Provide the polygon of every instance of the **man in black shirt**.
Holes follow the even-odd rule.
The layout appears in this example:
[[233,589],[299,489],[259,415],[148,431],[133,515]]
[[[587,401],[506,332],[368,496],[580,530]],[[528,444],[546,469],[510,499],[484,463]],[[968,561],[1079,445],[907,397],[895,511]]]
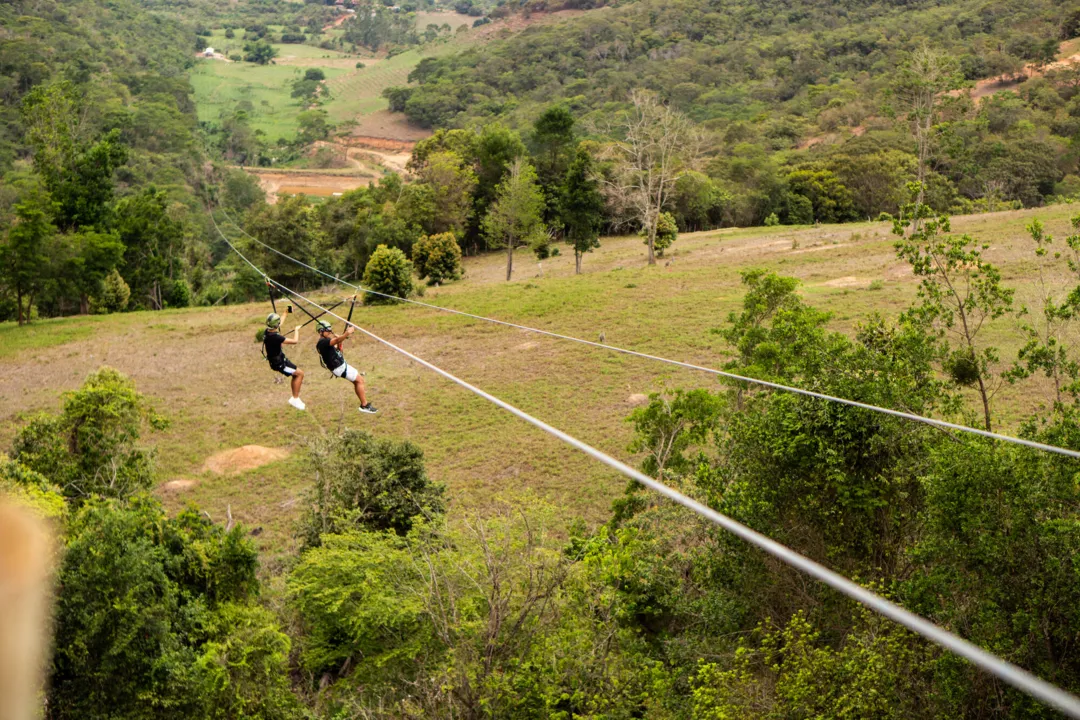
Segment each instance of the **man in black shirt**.
[[292,396],[288,403],[298,410],[305,410],[306,406],[299,397],[304,375],[302,371],[286,357],[282,350],[283,345],[298,345],[299,326],[293,330],[292,337],[288,338],[280,334],[281,316],[272,312],[267,318],[267,327],[263,340],[265,355],[270,365],[271,369],[291,378],[291,386]]
[[316,347],[325,365],[335,376],[344,378],[353,383],[356,394],[361,403],[360,412],[373,414],[378,411],[366,400],[365,386],[363,375],[347,364],[341,351],[342,343],[351,336],[355,329],[352,325],[348,326],[343,335],[335,335],[329,322],[320,320],[316,324],[320,338]]

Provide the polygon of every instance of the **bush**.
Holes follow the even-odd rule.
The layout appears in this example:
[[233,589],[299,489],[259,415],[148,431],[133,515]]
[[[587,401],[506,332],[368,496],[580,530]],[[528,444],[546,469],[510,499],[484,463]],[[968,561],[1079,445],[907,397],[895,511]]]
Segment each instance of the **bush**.
[[763,224],[768,227],[772,227],[777,226],[780,224],[779,218],[775,212],[768,215],[765,219]]
[[[407,297],[413,290],[413,266],[400,249],[379,245],[366,265],[362,282],[367,288],[383,294],[403,298]],[[400,302],[392,298],[366,294],[364,300],[365,304],[384,304]]]
[[357,69],[362,69],[366,67],[365,63],[361,61],[358,61],[355,65],[356,70]]
[[425,234],[417,240],[412,249],[412,259],[417,273],[421,279],[426,278],[429,285],[439,284],[460,279],[462,272],[462,253],[454,234],[449,232],[429,236]]
[[659,217],[657,224],[656,236],[654,246],[657,256],[663,257],[664,251],[670,247],[676,241],[678,234],[678,230],[676,221],[673,215],[667,212],[662,212]]
[[363,431],[346,430],[342,434],[314,442],[310,451],[316,478],[300,528],[301,541],[306,548],[320,545],[322,535],[356,529],[394,532],[402,536],[410,530],[417,516],[432,516],[444,513],[443,487],[431,481],[426,473],[422,450],[412,442],[377,438]]
[[150,410],[130,379],[115,370],[105,367],[91,375],[79,390],[65,394],[62,412],[58,415],[39,414],[17,433],[13,446],[13,459],[30,469],[40,473],[59,486],[66,497],[82,500],[95,495],[121,498],[152,485],[152,453],[136,445],[144,421],[156,428],[163,428],[166,422]]
[[90,304],[92,312],[100,314],[119,312],[127,307],[131,292],[129,287],[117,270],[113,269],[104,279],[100,295],[91,297]]
[[57,585],[55,648],[48,700],[49,716],[55,719],[180,717],[205,719],[232,718],[279,720],[301,717],[299,704],[289,689],[288,662],[290,643],[270,613],[254,604],[258,589],[256,553],[242,526],[227,531],[191,508],[170,519],[157,501],[142,496],[129,503],[97,500],[86,504],[71,521]]
[[182,279],[177,279],[166,285],[164,296],[165,306],[175,308],[181,308],[190,306],[192,301],[192,293],[191,288],[187,281]]
[[789,193],[786,197],[785,225],[806,225],[813,224],[814,220],[814,209],[813,204],[810,199],[801,194]]

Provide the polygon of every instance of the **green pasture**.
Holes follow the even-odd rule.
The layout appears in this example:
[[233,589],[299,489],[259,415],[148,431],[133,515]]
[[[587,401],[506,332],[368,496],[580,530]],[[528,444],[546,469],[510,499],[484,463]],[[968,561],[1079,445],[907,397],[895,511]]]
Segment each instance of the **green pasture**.
[[[261,66],[248,63],[229,63],[213,60],[199,60],[189,76],[194,89],[199,120],[217,122],[224,113],[229,113],[236,109],[238,103],[246,99],[254,107],[250,114],[252,127],[265,133],[268,141],[273,142],[284,137],[292,137],[295,133],[297,115],[304,110],[298,100],[291,97],[291,82],[302,74],[306,68],[280,65]],[[349,72],[341,69],[323,68],[328,78]]]

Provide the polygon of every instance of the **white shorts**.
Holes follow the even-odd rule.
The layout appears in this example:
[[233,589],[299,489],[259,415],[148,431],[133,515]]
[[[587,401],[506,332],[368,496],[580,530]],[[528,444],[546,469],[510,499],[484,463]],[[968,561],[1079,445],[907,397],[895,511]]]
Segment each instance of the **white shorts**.
[[335,376],[344,378],[351,382],[355,383],[359,376],[359,372],[354,368],[345,363],[331,371]]

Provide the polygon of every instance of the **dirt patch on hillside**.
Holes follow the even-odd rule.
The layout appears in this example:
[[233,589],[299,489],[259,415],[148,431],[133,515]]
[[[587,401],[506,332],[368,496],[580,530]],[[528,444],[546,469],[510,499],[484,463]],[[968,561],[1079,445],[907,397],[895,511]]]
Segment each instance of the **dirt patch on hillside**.
[[204,469],[216,474],[229,475],[235,475],[285,458],[290,454],[286,450],[255,445],[247,445],[238,448],[217,453],[206,460]]
[[858,287],[868,284],[864,279],[854,276],[846,276],[833,279],[822,283],[823,286],[828,287],[846,288],[849,287]]
[[353,137],[362,138],[369,140],[383,140],[413,142],[429,137],[432,131],[410,124],[403,114],[395,114],[387,110],[380,110],[356,117],[354,126],[351,133]]
[[249,173],[257,177],[262,187],[267,194],[267,201],[273,205],[280,194],[302,194],[312,196],[329,196],[367,186],[377,176],[371,175],[355,175],[323,174],[315,172],[261,172],[248,169]]
[[185,479],[178,479],[167,482],[160,486],[160,490],[164,493],[176,493],[186,491],[190,489],[196,484],[196,480],[183,478]]

